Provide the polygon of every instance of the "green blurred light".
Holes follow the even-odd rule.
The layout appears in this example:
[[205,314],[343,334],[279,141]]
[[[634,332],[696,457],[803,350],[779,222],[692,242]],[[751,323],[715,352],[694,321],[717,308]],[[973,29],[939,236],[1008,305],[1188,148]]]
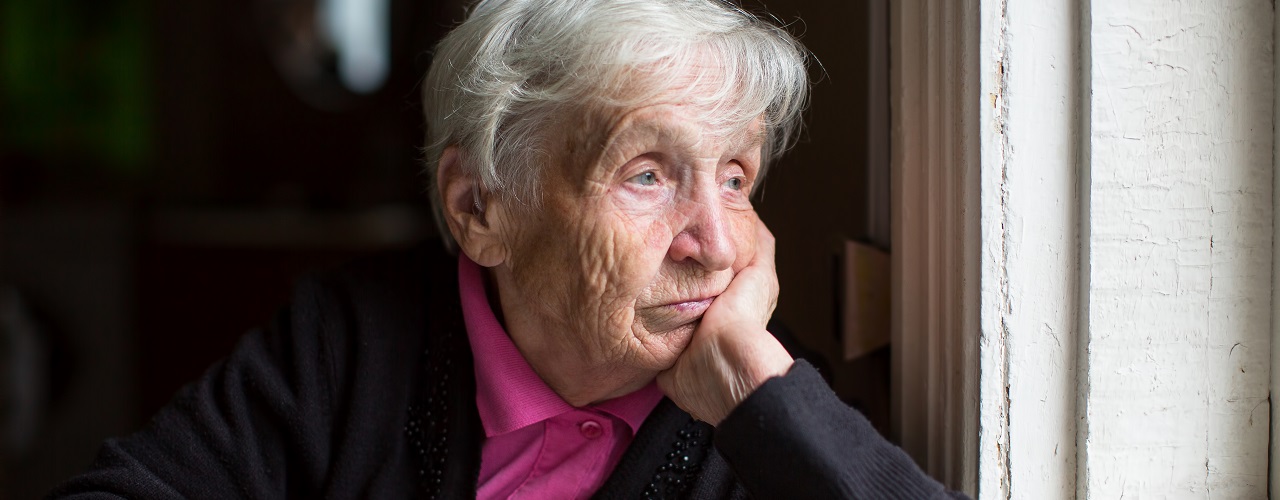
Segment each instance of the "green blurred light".
[[146,173],[154,156],[148,22],[144,4],[139,0],[84,2],[61,0],[7,0],[0,3],[0,148],[36,158],[43,165],[98,169],[131,177]]

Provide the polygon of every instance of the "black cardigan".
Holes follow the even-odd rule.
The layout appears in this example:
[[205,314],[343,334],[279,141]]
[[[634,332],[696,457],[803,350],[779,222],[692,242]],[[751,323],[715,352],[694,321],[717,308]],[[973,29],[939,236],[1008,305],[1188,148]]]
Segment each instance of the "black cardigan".
[[[267,328],[247,333],[230,356],[184,389],[136,435],[107,441],[91,469],[52,492],[50,498],[453,498],[474,497],[483,435],[476,408],[473,364],[459,306],[455,259],[435,250],[421,249],[354,263],[333,272],[304,279],[296,288],[290,305]],[[923,474],[905,453],[883,439],[859,413],[841,403],[810,364],[800,359],[787,375],[767,381],[716,428],[696,421],[664,397],[639,430],[635,439],[596,497],[605,498],[926,498],[956,495]]]

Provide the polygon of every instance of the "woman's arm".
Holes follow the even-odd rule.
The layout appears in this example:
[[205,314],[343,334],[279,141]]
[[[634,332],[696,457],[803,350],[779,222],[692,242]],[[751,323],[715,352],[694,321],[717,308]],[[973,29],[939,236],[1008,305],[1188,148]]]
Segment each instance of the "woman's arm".
[[921,471],[906,453],[882,437],[860,413],[841,402],[814,368],[803,360],[797,360],[794,367],[784,376],[768,380],[723,420],[717,429],[714,442],[748,490],[759,498],[965,498],[963,494],[946,491],[944,487]]
[[326,432],[329,411],[326,369],[316,364],[323,349],[314,337],[295,338],[289,315],[283,312],[267,329],[248,333],[228,358],[215,365],[198,380],[186,386],[142,430],[130,436],[106,440],[92,468],[53,491],[50,498],[260,498],[283,497],[289,482],[302,483],[323,473],[322,463],[305,457],[325,456]]
[[758,223],[757,251],[752,263],[738,273],[726,291],[708,308],[689,345],[671,369],[659,375],[658,382],[671,400],[696,418],[717,426],[715,443],[741,481],[756,498],[928,498],[949,496],[941,484],[926,476],[904,452],[883,438],[860,413],[841,402],[809,362],[793,360],[778,340],[765,329],[776,303],[778,285],[774,269],[773,238],[763,223]]

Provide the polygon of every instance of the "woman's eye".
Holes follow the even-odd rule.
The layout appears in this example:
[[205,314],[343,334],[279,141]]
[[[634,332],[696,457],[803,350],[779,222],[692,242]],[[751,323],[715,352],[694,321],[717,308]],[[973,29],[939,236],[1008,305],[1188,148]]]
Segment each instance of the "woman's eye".
[[657,184],[657,177],[655,172],[649,171],[640,174],[630,179],[629,182],[633,182],[645,186],[651,186]]
[[742,189],[744,181],[741,177],[734,177],[727,180],[724,185],[729,189],[737,191]]

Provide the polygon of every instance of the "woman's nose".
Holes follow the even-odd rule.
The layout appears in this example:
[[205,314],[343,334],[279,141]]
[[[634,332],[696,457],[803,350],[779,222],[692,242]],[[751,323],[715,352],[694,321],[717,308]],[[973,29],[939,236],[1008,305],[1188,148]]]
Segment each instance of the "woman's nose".
[[737,256],[731,216],[726,209],[713,201],[701,201],[696,203],[690,203],[688,209],[684,214],[687,218],[682,230],[674,237],[669,250],[669,257],[675,262],[682,262],[692,260],[708,270],[715,271],[730,269]]

